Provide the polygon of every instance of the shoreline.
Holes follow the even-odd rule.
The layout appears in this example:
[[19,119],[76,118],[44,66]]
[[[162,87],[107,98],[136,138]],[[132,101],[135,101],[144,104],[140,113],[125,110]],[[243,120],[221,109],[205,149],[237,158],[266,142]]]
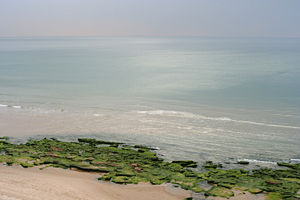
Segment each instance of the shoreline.
[[[196,112],[180,112],[180,109],[166,109],[162,110],[152,109],[135,109],[123,110],[119,112],[109,111],[105,112],[97,111],[89,113],[74,113],[67,110],[54,112],[44,113],[40,110],[30,110],[22,106],[22,109],[4,108],[0,108],[0,136],[10,136],[18,138],[32,138],[55,137],[65,140],[66,138],[87,137],[98,139],[115,141],[122,140],[129,144],[142,144],[148,146],[154,145],[159,148],[158,153],[164,155],[166,160],[177,160],[183,157],[189,160],[193,160],[200,163],[204,160],[211,160],[215,162],[231,163],[237,160],[250,160],[253,167],[257,165],[264,167],[269,167],[277,162],[288,162],[292,159],[299,159],[300,148],[296,141],[299,137],[296,130],[292,129],[286,133],[282,133],[280,129],[273,127],[264,127],[268,129],[262,133],[260,128],[256,126],[246,127],[231,120],[223,120],[228,117],[231,119],[240,119],[231,116],[223,115],[218,115],[212,120],[208,117],[204,113],[198,116]],[[272,148],[274,144],[279,148]],[[190,124],[190,120],[195,121]],[[254,138],[258,139],[257,143]]]
[[[0,194],[1,200],[20,199],[34,199],[27,196],[32,193],[40,198],[39,192],[60,195],[68,195],[62,199],[97,199],[97,194],[108,200],[131,199],[176,199],[181,198],[194,199],[218,199],[222,197],[229,199],[264,199],[265,195],[269,198],[283,199],[298,198],[300,189],[299,178],[300,164],[282,163],[276,164],[284,169],[261,168],[250,171],[242,169],[223,169],[222,163],[216,163],[207,160],[201,167],[201,171],[192,169],[199,167],[197,162],[190,160],[175,160],[171,162],[166,162],[155,153],[153,148],[141,145],[128,145],[123,143],[84,138],[78,138],[78,142],[63,142],[54,138],[38,140],[30,140],[22,144],[11,144],[8,137],[0,137],[0,162],[12,167],[1,166],[0,171]],[[248,165],[249,161],[238,161],[238,165]],[[99,186],[96,180],[107,181]],[[11,189],[18,185],[19,189],[15,191]],[[62,168],[63,171],[54,168]],[[89,173],[89,177],[83,175]],[[45,174],[41,171],[47,170]],[[52,200],[58,197],[51,197]],[[75,198],[72,194],[77,194]],[[191,196],[194,198],[186,198]]]
[[[10,166],[0,165],[0,200],[38,200],[42,198],[44,200],[60,199],[67,200],[92,200],[96,199],[103,200],[134,200],[138,199],[149,200],[155,200],[159,199],[170,200],[182,200],[191,196],[191,192],[183,189],[173,187],[171,184],[153,185],[149,183],[140,183],[135,185],[131,184],[127,185],[122,185],[97,181],[97,173],[68,170],[50,167],[43,170],[37,167],[29,168],[23,168],[19,166]],[[233,200],[265,200],[265,194],[252,194],[246,191],[234,190],[234,196],[228,199]],[[210,196],[205,199],[210,200],[223,200],[227,198],[215,197]],[[205,197],[200,195],[200,199]]]
[[141,184],[133,185],[120,185],[96,181],[97,174],[93,173],[78,172],[70,170],[66,170],[57,168],[48,168],[41,170],[36,167],[26,169],[19,166],[8,166],[0,165],[0,200],[36,200],[40,199],[49,200],[55,199],[74,200],[89,200],[93,199],[110,200],[133,200],[137,199],[152,200],[162,199],[169,200],[181,200],[190,196],[188,191],[177,188],[173,188],[166,184],[162,185]]
[[[97,181],[97,173],[86,172],[56,168],[51,167],[41,170],[37,167],[27,168],[23,168],[19,166],[10,166],[0,165],[0,200],[50,200],[54,199],[71,200],[92,200],[96,199],[101,200],[134,200],[138,199],[149,200],[155,200],[159,199],[168,200],[182,200],[191,196],[191,191],[173,187],[171,184],[153,185],[149,183],[145,183],[122,185]],[[252,194],[246,191],[234,190],[234,196],[229,198],[231,200],[265,200],[265,194]],[[209,196],[205,199],[209,200],[223,200],[227,198]],[[199,199],[205,198],[202,194]]]

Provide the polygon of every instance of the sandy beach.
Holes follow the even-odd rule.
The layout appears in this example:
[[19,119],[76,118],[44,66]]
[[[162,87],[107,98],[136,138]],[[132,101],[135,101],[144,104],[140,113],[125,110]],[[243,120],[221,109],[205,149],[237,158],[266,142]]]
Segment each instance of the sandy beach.
[[[37,167],[24,169],[24,168],[18,166],[6,166],[0,165],[0,200],[54,200],[108,200],[136,200],[140,199],[147,200],[182,200],[185,198],[190,196],[190,192],[178,188],[174,188],[170,185],[166,184],[160,185],[152,185],[147,183],[135,185],[120,185],[109,183],[100,182],[95,179],[100,176],[99,174],[73,171],[56,168],[48,168],[41,170]],[[232,200],[264,200],[265,198],[263,194],[255,195],[246,192],[234,190],[235,196],[230,198]],[[208,197],[207,200],[221,200],[226,199],[219,197]],[[201,199],[206,197],[202,196]]]
[[98,174],[78,172],[74,171],[52,168],[47,168],[43,170],[36,168],[30,168],[26,169],[19,167],[14,167],[0,166],[0,200],[51,200],[55,199],[72,200],[134,200],[140,199],[147,200],[155,200],[159,199],[170,200],[181,200],[189,196],[189,192],[179,189],[174,189],[167,185],[160,185],[156,186],[148,184],[128,185],[118,185],[96,181]]

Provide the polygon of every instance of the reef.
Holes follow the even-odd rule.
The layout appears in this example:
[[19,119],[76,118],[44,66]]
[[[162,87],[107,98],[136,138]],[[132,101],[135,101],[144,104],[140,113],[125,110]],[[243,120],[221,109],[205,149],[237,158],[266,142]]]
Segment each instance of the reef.
[[[283,168],[281,169],[262,168],[249,171],[241,169],[222,169],[222,164],[216,164],[211,161],[206,161],[202,168],[202,172],[194,168],[200,169],[196,162],[188,160],[183,160],[167,162],[158,156],[153,148],[140,145],[127,145],[123,143],[104,141],[86,138],[79,138],[77,142],[68,142],[60,141],[55,138],[36,140],[30,140],[23,144],[14,144],[9,142],[9,138],[5,137],[0,137],[0,163],[8,165],[19,165],[25,168],[38,166],[42,169],[49,167],[53,167],[99,173],[99,180],[121,184],[136,184],[140,182],[149,182],[155,185],[166,183],[170,183],[177,187],[192,191],[196,193],[202,193],[208,196],[216,196],[228,198],[234,195],[233,190],[240,190],[247,191],[254,194],[263,193],[270,199],[295,199],[299,198],[300,182],[300,164],[282,163],[277,164]],[[203,183],[207,184],[211,187],[202,187]]]

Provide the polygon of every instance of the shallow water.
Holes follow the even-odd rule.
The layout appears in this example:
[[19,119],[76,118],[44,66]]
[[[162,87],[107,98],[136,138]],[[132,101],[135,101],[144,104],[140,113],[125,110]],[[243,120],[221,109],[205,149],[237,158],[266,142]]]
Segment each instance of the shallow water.
[[224,161],[234,161],[238,159],[248,159],[255,164],[272,163],[279,160],[286,160],[300,161],[300,39],[279,38],[133,38],[0,38],[0,135],[18,136],[41,135],[58,135],[62,137],[87,136],[110,140],[124,141],[130,143],[139,143],[160,147],[159,153],[164,154],[167,159],[184,159]]

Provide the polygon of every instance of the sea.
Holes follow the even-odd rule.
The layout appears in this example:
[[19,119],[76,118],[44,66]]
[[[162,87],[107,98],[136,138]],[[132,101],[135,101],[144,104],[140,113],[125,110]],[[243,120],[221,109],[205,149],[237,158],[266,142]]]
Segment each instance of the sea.
[[167,160],[186,160],[191,159],[201,163],[208,160],[233,164],[240,160],[248,160],[253,166],[274,165],[279,161],[292,162],[300,162],[300,38],[235,38],[195,37],[0,37],[0,136],[8,136],[17,142],[31,138],[56,137],[63,140],[74,140],[79,137],[88,137],[105,140],[125,142],[129,144],[140,144],[156,147],[159,155]]

